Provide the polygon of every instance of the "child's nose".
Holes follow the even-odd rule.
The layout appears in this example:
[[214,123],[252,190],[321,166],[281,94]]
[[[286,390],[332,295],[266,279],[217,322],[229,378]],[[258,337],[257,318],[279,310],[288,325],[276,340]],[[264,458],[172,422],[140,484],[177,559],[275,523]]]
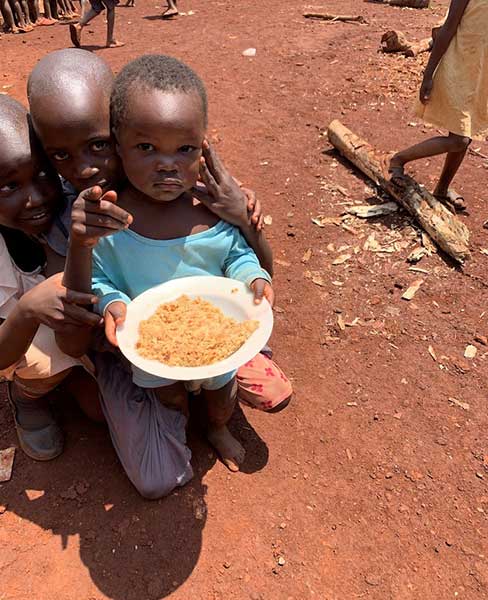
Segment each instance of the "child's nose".
[[174,158],[170,156],[160,156],[158,157],[157,166],[156,164],[157,171],[172,171],[176,170],[176,162]]
[[30,191],[29,192],[27,205],[31,208],[34,208],[38,206],[42,206],[44,204],[44,200],[43,195],[40,190],[35,187],[31,187]]

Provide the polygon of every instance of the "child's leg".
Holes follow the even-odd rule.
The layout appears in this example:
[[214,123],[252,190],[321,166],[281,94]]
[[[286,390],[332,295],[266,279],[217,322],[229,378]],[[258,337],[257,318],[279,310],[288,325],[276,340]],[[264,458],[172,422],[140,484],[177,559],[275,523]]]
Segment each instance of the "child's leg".
[[276,363],[266,353],[262,352],[238,369],[237,373],[238,393],[237,392],[239,402],[256,409],[270,413],[276,413],[286,408],[291,400],[293,389],[290,381]]
[[166,407],[172,410],[179,411],[188,418],[189,414],[188,395],[186,388],[182,382],[176,382],[176,383],[163,387],[155,388],[154,392],[159,401]]
[[24,31],[29,31],[33,28],[27,24],[22,8],[18,0],[10,0],[10,4],[16,20],[18,26],[20,30]]
[[224,464],[233,472],[239,471],[239,466],[244,462],[245,456],[245,450],[241,444],[234,438],[227,427],[227,425],[235,409],[237,396],[237,386],[235,378],[234,378],[222,388],[215,390],[202,390],[203,397],[206,402],[208,424],[207,437],[211,445],[215,448]]
[[124,43],[116,40],[114,37],[115,15],[115,6],[107,6],[107,36],[106,47],[111,48],[120,47],[124,45]]
[[[447,154],[443,169],[440,178],[434,191],[434,195],[441,199],[444,198],[453,203],[456,208],[460,209],[465,208],[465,205],[463,199],[450,189],[449,191],[449,186],[457,173],[464,159],[472,139],[465,137],[455,136],[459,138],[462,143],[462,149],[456,152],[450,152]],[[456,134],[450,134],[451,137]]]
[[8,0],[0,0],[0,12],[7,28],[7,32],[16,33],[19,31],[15,23],[14,17]]
[[128,477],[141,495],[149,499],[157,499],[169,494],[174,488],[185,484],[194,476],[190,463],[191,453],[186,444],[186,418],[178,411],[169,409],[162,405],[153,390],[146,390],[133,383],[131,373],[124,368],[120,359],[112,353],[104,352],[95,354],[94,359],[97,371],[97,379],[101,392],[102,409],[105,415],[114,447]]
[[165,18],[170,18],[178,15],[179,13],[177,7],[177,0],[167,0],[167,8],[163,13],[162,17]]
[[37,24],[37,23],[39,19],[39,11],[37,3],[37,0],[28,0],[28,12],[30,19],[30,20],[33,24]]
[[71,41],[75,47],[80,47],[81,43],[81,39],[82,29],[93,19],[100,14],[101,10],[103,9],[103,5],[98,6],[91,3],[89,9],[85,11],[82,17],[78,23],[70,24],[69,26]]
[[394,176],[401,176],[405,164],[412,161],[441,154],[458,153],[466,149],[470,142],[469,138],[464,137],[452,134],[448,136],[440,136],[431,138],[397,153],[391,158],[390,165],[390,171]]

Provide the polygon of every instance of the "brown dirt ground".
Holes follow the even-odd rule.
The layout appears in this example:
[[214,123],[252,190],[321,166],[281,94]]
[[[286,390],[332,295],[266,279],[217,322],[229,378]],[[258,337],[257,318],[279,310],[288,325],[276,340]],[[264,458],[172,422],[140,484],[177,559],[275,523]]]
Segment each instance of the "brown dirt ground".
[[[386,152],[423,138],[430,130],[416,123],[411,111],[425,57],[409,59],[377,53],[381,32],[396,26],[420,40],[443,15],[448,0],[437,1],[429,11],[405,10],[359,0],[328,0],[329,12],[364,14],[368,25],[312,22],[301,19],[302,3],[273,0],[181,0],[181,9],[195,13],[167,23],[156,18],[161,8],[146,0],[138,0],[136,9],[119,8],[116,34],[128,44],[117,51],[94,48],[117,70],[128,60],[144,52],[167,52],[190,62],[208,83],[211,106],[211,134],[232,172],[257,191],[274,223],[267,230],[275,251],[278,307],[273,345],[279,362],[293,380],[297,398],[287,411],[274,416],[246,410],[234,422],[249,452],[244,472],[231,476],[196,435],[192,436],[196,477],[191,484],[162,501],[142,501],[123,474],[104,428],[89,423],[69,402],[61,407],[68,443],[63,456],[49,464],[32,463],[18,451],[12,481],[0,485],[0,503],[8,508],[0,516],[0,599],[5,600],[150,600],[164,598],[310,600],[488,598],[488,466],[486,388],[487,349],[473,337],[487,334],[485,231],[481,225],[488,217],[485,201],[488,161],[469,154],[455,185],[468,198],[469,214],[462,217],[472,231],[473,258],[463,272],[436,254],[422,260],[424,284],[411,303],[400,299],[403,289],[420,274],[408,271],[407,255],[418,243],[419,234],[405,214],[366,222],[352,222],[356,234],[334,224],[319,228],[310,221],[317,213],[338,217],[348,202],[374,200],[376,191],[331,152],[322,133],[330,120],[336,117]],[[1,37],[1,84],[23,101],[28,72],[43,53],[68,45],[68,28],[58,25],[25,35]],[[0,448],[17,443],[9,412],[4,402],[0,407]],[[432,185],[441,161],[416,165],[412,171],[427,185]],[[84,37],[87,44],[103,43],[105,24],[99,17]],[[374,252],[362,249],[369,234],[393,252]],[[479,347],[475,360],[462,357],[469,342]],[[342,266],[330,264],[339,254],[352,254]],[[359,317],[356,325],[340,330],[338,316],[348,323]],[[243,49],[257,47],[256,58],[242,57]],[[307,265],[300,261],[309,247],[314,252]],[[472,145],[488,154],[486,143]]]

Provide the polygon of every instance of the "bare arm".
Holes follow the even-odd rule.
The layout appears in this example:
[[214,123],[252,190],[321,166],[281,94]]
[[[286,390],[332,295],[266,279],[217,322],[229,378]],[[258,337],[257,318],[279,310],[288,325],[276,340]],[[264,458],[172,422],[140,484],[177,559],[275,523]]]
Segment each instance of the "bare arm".
[[22,308],[18,304],[6,320],[1,323],[0,328],[0,348],[2,348],[0,355],[0,370],[5,369],[14,364],[26,353],[37,331],[39,324],[37,320],[24,314]]
[[436,69],[449,46],[456,32],[463,15],[470,0],[452,0],[447,18],[443,26],[436,33],[432,50],[425,72],[424,77],[432,78]]
[[[133,218],[124,210],[115,205],[117,197],[115,192],[111,191],[104,193],[100,187],[96,186],[81,193],[73,205],[72,216],[71,234],[64,274],[63,283],[68,289],[85,293],[91,293],[92,267],[92,250],[100,238],[112,234],[129,226]],[[59,346],[66,354],[77,357],[83,355],[89,348],[93,334],[93,327],[76,327],[71,330],[67,329],[56,334],[56,340]]]

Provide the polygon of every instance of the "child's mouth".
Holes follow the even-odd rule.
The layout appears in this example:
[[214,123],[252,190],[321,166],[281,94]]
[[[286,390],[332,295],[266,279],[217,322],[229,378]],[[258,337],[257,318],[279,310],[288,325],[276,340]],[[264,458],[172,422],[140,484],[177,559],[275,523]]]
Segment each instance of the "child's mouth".
[[51,217],[51,213],[48,209],[44,209],[31,214],[31,215],[24,217],[23,216],[20,220],[27,222],[40,222],[47,219]]

